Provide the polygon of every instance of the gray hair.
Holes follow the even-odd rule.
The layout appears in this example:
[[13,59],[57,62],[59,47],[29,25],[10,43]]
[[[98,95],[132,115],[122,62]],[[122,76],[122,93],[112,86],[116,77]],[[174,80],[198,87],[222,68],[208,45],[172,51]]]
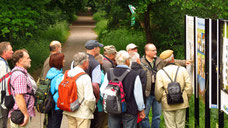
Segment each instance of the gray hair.
[[130,53],[129,54],[131,63],[134,62],[136,62],[138,58],[139,60],[140,56],[137,52],[132,52]]
[[8,49],[9,44],[10,46],[10,42],[3,41],[5,42],[0,42],[0,56],[2,56],[4,51],[7,51]]
[[74,65],[73,63],[74,67],[79,65],[83,65],[84,62],[88,60],[88,55],[84,52],[80,52],[76,53],[73,57]]
[[171,59],[174,57],[173,53],[169,58],[168,58],[163,61],[167,63],[173,60]]
[[120,50],[117,54],[115,58],[115,59],[117,63],[117,65],[125,65],[126,59],[127,61],[130,57],[128,52],[124,50]]

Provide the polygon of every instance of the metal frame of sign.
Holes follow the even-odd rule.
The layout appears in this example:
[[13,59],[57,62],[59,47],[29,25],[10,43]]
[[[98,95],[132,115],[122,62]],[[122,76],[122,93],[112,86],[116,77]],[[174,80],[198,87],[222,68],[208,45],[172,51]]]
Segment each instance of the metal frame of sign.
[[[218,71],[219,67],[218,63],[219,57],[218,58],[219,52],[219,44],[218,40],[219,32],[219,20],[212,20],[210,25],[211,27],[210,33],[211,32],[210,36],[211,42],[210,40],[209,53],[209,86],[209,108],[213,108],[217,109],[218,107],[218,97],[219,83],[218,85],[219,77]],[[215,52],[212,48],[216,48],[216,54]],[[216,101],[214,101],[215,99],[216,97]],[[215,73],[216,75],[216,76],[214,75]],[[217,60],[214,60],[215,59]]]
[[[194,83],[194,95],[195,93],[194,98],[194,104],[195,102],[194,106],[195,112],[194,110],[195,120],[195,127],[198,128],[199,126],[199,102],[198,89],[197,82],[195,78]],[[196,31],[197,27],[197,17],[194,17],[194,61],[195,59],[194,64],[194,78],[198,77],[197,76],[196,72],[197,72],[196,66],[197,62],[197,54],[196,56],[197,52],[197,46],[196,48],[197,41],[196,43],[197,39]]]

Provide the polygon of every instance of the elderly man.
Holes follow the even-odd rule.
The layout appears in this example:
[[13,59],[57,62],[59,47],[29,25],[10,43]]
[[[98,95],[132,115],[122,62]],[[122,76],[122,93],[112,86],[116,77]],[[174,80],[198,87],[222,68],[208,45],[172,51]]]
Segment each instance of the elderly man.
[[[0,78],[1,78],[6,74],[9,72],[10,72],[10,68],[8,64],[7,60],[10,60],[12,57],[13,53],[12,46],[11,47],[10,42],[1,42],[0,45]],[[7,128],[8,115],[8,111],[4,105],[0,105],[0,127],[3,128]],[[2,95],[1,92],[1,87],[0,89],[0,100]]]
[[34,102],[35,102],[34,92],[36,87],[36,83],[27,71],[27,69],[31,67],[31,60],[27,51],[28,50],[23,49],[21,50],[17,50],[13,55],[12,59],[15,66],[12,70],[11,83],[13,89],[11,88],[12,93],[15,99],[15,103],[13,108],[12,108],[9,113],[9,117],[10,119],[12,115],[11,115],[14,110],[19,110],[23,113],[24,117],[24,120],[22,124],[16,124],[11,121],[11,127],[14,128],[25,127],[25,128],[29,127],[30,119],[35,116]]
[[48,58],[46,59],[43,66],[42,72],[41,76],[42,74],[41,78],[45,79],[48,71],[50,70],[49,62],[50,58],[50,55],[54,54],[57,53],[61,53],[62,47],[60,42],[59,41],[55,41],[55,40],[51,42],[49,46],[50,50],[50,54]]
[[110,68],[114,68],[115,66],[115,57],[117,52],[115,46],[111,45],[107,45],[109,46],[105,46],[104,49],[104,53],[103,57],[104,55],[104,60],[102,66],[102,68],[104,72],[104,75]]
[[[145,117],[144,110],[145,107],[143,99],[142,87],[140,79],[136,71],[131,70],[122,81],[123,85],[123,89],[126,95],[125,96],[127,108],[126,112],[118,115],[113,114],[109,114],[108,123],[109,128],[120,128],[122,122],[124,128],[136,128],[137,126],[137,114],[139,111],[139,115],[142,119],[143,118]],[[130,59],[128,52],[122,50],[117,53],[116,58],[117,66],[113,70],[114,75],[117,77],[121,76],[125,71],[129,69],[130,62],[129,57]],[[101,91],[101,96],[103,96],[105,88],[107,87],[108,83],[112,78],[111,79],[110,71],[108,71],[105,76],[104,81],[100,89]]]
[[[189,75],[187,71],[184,67],[178,66],[174,64],[174,58],[173,51],[171,50],[166,50],[160,54],[160,58],[164,60],[167,64],[167,66],[163,68],[164,69],[158,71],[156,77],[155,96],[157,100],[158,101],[162,103],[162,107],[165,123],[167,128],[184,128],[185,126],[185,120],[186,110],[189,106],[189,101],[190,97],[192,94],[192,87]],[[182,96],[183,100],[184,101],[173,104],[167,101],[168,88],[168,84],[171,83],[171,80],[175,82],[175,80],[179,83],[180,87],[180,89]]]
[[127,52],[129,53],[134,52],[138,52],[138,46],[134,45],[136,44],[131,43],[127,45],[126,48]]
[[[163,68],[166,64],[161,58],[157,57],[157,50],[154,44],[150,43],[148,44],[146,44],[144,50],[145,48],[145,55],[146,56],[142,57],[141,62],[143,66],[144,70],[148,71],[147,72],[147,83],[145,93],[146,97],[146,111],[145,109],[146,118],[142,121],[141,126],[145,128],[150,128],[149,119],[150,118],[148,118],[151,107],[152,107],[152,121],[151,128],[159,128],[160,126],[161,105],[155,98],[154,93],[154,92],[156,76],[157,71],[158,71]],[[184,60],[175,60],[175,63],[177,63],[181,65],[186,65],[186,61]]]
[[[96,98],[96,103],[99,99],[100,95],[99,87],[99,84],[101,84],[101,69],[100,64],[96,59],[95,61],[95,56],[99,55],[100,53],[100,48],[104,45],[95,40],[88,40],[85,45],[86,51],[89,56],[89,65],[87,70],[84,71],[92,78],[92,84],[94,93]],[[91,123],[91,128],[96,128],[101,124],[99,123],[103,123],[102,120],[99,119],[98,111],[97,108],[94,114],[94,118]]]
[[[78,96],[79,101],[82,102],[78,110],[74,112],[70,112],[64,111],[64,114],[67,115],[68,120],[69,128],[90,128],[91,123],[91,119],[95,118],[94,117],[93,113],[95,109],[96,100],[94,95],[92,85],[90,76],[86,74],[81,76],[76,80]],[[85,72],[86,69],[88,69],[89,63],[88,56],[87,54],[83,52],[78,52],[80,53],[75,54],[73,58],[74,58],[74,68],[69,71],[68,74],[69,77],[73,77],[80,73],[81,72]],[[84,102],[83,100],[84,97]]]

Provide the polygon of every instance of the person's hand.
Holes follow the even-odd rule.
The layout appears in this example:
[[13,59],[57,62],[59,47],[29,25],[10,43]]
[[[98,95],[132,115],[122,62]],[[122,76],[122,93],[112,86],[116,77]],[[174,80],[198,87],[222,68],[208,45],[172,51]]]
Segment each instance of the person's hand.
[[96,101],[97,103],[100,97],[100,89],[98,84],[97,83],[93,83],[92,85],[93,87],[93,91],[96,98]]
[[142,120],[143,119],[145,118],[145,115],[144,110],[143,110],[139,112],[139,116]]
[[186,65],[191,65],[189,64],[193,63],[193,60],[186,60]]
[[27,114],[25,115],[24,116],[24,120],[22,124],[20,126],[22,127],[26,125],[28,123],[29,119],[29,115]]

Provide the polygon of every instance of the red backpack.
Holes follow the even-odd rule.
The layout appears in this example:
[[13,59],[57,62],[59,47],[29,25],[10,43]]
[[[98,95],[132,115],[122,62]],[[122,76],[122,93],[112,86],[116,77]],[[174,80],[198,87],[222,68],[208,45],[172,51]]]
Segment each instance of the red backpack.
[[[67,75],[69,70],[67,70],[64,75],[64,79],[63,80],[60,84],[58,88],[59,97],[57,101],[57,107],[58,107],[62,110],[72,112],[78,109],[80,105],[77,94],[77,86],[75,81],[82,75],[86,73],[85,72],[81,72],[75,76],[73,77],[68,77],[68,75]],[[84,101],[84,98],[83,99]]]

